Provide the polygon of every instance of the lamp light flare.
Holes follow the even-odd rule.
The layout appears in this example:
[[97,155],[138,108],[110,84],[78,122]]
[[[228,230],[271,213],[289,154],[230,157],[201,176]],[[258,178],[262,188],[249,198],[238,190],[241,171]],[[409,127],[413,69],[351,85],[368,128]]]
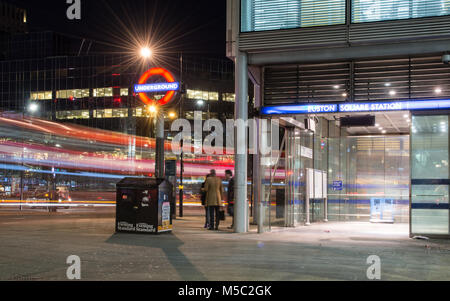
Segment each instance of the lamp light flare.
[[151,49],[147,47],[143,47],[140,52],[141,56],[146,59],[151,57],[152,55],[152,51]]
[[156,106],[153,105],[149,107],[149,112],[152,113],[156,113],[157,111],[157,110]]
[[34,104],[30,104],[28,108],[29,111],[33,113],[37,111],[38,109],[38,105],[33,103]]

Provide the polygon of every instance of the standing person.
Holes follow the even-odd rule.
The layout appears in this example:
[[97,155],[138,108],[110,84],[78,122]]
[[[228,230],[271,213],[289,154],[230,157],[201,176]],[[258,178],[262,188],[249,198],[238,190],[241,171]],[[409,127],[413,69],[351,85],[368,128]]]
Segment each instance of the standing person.
[[233,174],[231,170],[226,170],[225,175],[228,182],[227,195],[228,209],[228,213],[232,218],[232,225],[228,228],[233,230],[234,226],[234,179]]
[[210,177],[207,178],[205,183],[206,199],[206,203],[208,207],[209,213],[209,230],[218,230],[220,222],[219,215],[219,211],[222,204],[223,194],[222,180],[217,176],[215,170],[211,170]]
[[206,201],[206,196],[207,194],[205,189],[205,185],[206,181],[210,176],[209,173],[206,177],[205,181],[201,184],[201,202],[205,209],[205,224],[204,228],[209,228],[209,210]]

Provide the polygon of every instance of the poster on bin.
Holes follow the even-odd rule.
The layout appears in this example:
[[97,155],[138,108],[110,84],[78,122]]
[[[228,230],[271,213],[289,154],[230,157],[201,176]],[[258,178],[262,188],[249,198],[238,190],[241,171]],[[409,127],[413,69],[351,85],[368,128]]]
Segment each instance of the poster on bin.
[[159,196],[159,203],[161,207],[161,218],[158,229],[158,232],[165,232],[170,231],[172,230],[171,219],[170,220],[171,214],[169,198],[168,194],[162,191],[160,191]]

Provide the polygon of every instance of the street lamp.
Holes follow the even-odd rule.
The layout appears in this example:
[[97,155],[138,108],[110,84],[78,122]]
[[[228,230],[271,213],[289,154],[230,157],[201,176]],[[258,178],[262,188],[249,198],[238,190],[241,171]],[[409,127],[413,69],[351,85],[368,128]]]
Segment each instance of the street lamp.
[[154,105],[153,105],[149,107],[149,111],[153,116],[157,111],[157,107]]
[[39,107],[36,103],[31,103],[28,107],[28,111],[32,113],[34,113],[38,111]]
[[140,51],[141,57],[145,59],[149,59],[152,55],[153,54],[152,50],[148,47],[142,47]]

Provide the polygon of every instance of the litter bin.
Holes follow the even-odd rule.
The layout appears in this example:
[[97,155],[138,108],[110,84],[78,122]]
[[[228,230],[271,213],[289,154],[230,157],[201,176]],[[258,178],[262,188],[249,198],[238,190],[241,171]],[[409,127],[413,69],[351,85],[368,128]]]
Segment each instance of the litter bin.
[[172,231],[171,202],[173,186],[169,181],[163,179],[147,178],[125,178],[116,185],[117,189],[116,224],[116,232],[140,233],[153,234]]

